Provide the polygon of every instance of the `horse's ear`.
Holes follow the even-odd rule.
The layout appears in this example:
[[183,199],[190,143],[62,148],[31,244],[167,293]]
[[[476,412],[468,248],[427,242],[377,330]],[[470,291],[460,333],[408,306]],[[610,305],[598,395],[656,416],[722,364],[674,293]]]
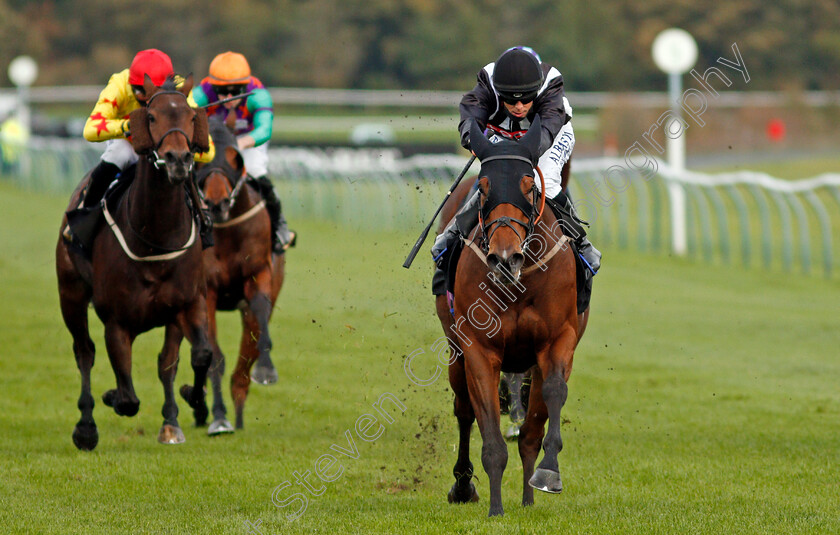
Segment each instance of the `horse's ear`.
[[487,155],[488,150],[492,148],[492,145],[481,130],[476,121],[473,118],[470,128],[470,146],[473,152],[480,161]]
[[193,75],[191,72],[185,79],[179,91],[186,96],[188,96],[190,92],[193,87],[194,81]]
[[154,143],[152,139],[148,124],[148,110],[144,107],[140,107],[130,113],[129,117],[130,139],[131,144],[137,154],[144,154],[154,148]]
[[231,165],[231,167],[241,174],[244,169],[244,160],[241,154],[237,149],[232,146],[227,146],[225,149],[225,158],[227,162]]
[[144,81],[143,85],[146,98],[147,102],[153,94],[157,92],[158,88],[151,79],[148,74],[144,74]]
[[520,144],[524,145],[530,152],[532,162],[536,165],[540,156],[540,144],[542,135],[541,128],[541,123],[539,115],[537,114],[527,132],[520,140]]
[[199,152],[207,152],[210,147],[210,141],[208,121],[206,110],[202,108],[198,108],[194,110],[196,114],[195,116],[194,131],[192,142],[193,147]]

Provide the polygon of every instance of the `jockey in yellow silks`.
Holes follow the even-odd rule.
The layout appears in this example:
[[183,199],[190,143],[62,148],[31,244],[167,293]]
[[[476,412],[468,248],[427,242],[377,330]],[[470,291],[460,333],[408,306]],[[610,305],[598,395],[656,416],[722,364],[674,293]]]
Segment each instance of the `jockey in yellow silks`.
[[[130,134],[129,114],[145,104],[147,98],[143,85],[146,74],[156,86],[161,86],[167,78],[175,75],[171,60],[168,55],[154,48],[137,52],[129,68],[112,75],[107,85],[102,91],[93,110],[85,123],[83,135],[88,142],[107,142],[99,163],[91,172],[91,176],[83,206],[91,206],[98,203],[111,182],[130,165],[137,162],[139,157],[126,137]],[[216,153],[211,139],[209,151],[196,154],[195,159],[201,162],[210,162]],[[190,95],[187,102],[193,107],[198,107]]]

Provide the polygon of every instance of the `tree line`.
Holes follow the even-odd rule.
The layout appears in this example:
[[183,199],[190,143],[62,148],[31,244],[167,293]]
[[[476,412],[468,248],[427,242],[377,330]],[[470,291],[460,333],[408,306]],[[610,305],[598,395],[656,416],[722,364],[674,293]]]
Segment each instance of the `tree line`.
[[[115,2],[111,0],[0,0],[0,66],[22,53],[34,57],[41,67],[37,85],[104,84],[112,73],[127,67],[136,50],[159,47],[171,56],[177,71],[205,76],[211,58],[229,49],[246,54],[255,75],[269,86],[465,90],[474,85],[476,72],[510,45],[530,45],[563,73],[570,91],[664,90],[665,81],[650,57],[651,44],[658,31],[677,26],[693,34],[701,51],[697,68],[713,65],[718,57],[732,57],[731,46],[736,41],[752,78],[748,89],[837,89],[840,85],[840,4],[835,0],[729,0],[647,0],[643,2],[628,0],[339,0],[142,0],[138,2]],[[10,86],[5,67],[0,74],[0,84]]]

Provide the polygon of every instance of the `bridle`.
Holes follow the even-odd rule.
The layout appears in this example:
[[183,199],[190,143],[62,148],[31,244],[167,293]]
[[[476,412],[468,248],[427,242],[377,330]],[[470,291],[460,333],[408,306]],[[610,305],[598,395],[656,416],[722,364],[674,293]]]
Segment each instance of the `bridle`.
[[[545,183],[543,174],[539,167],[534,166],[541,180],[540,199],[540,206],[538,211],[532,201],[525,206],[523,202],[507,203],[499,202],[487,210],[488,214],[500,204],[511,204],[528,216],[527,222],[514,217],[504,216],[485,222],[482,214],[484,206],[479,210],[479,227],[481,231],[481,247],[486,253],[493,235],[500,228],[507,227],[514,231],[522,245],[523,252],[527,250],[530,241],[536,224],[542,216],[545,204]],[[482,159],[482,165],[493,160],[518,160],[533,165],[532,161],[526,157],[518,155],[495,155]],[[525,228],[525,236],[521,235],[519,229],[511,223],[515,223]],[[536,185],[534,185],[530,192],[533,200],[536,193]]]
[[[180,133],[186,138],[192,154],[195,154],[196,150],[192,139],[183,129],[175,127],[170,129],[164,133],[147,156],[156,169],[161,169],[165,164],[165,160],[158,155],[158,151],[167,136],[173,133]],[[176,90],[161,90],[154,93],[145,103],[146,108],[149,108],[154,100],[160,95],[169,94],[176,94],[181,96],[187,101],[187,96]],[[194,163],[194,159],[191,159],[187,171],[191,173]]]
[[203,201],[205,197],[203,188],[204,184],[211,174],[218,173],[224,177],[231,209],[233,208],[240,193],[246,181],[247,173],[243,172],[233,182],[226,168],[220,165],[202,167],[198,172],[202,175],[197,178],[199,186],[199,193]]

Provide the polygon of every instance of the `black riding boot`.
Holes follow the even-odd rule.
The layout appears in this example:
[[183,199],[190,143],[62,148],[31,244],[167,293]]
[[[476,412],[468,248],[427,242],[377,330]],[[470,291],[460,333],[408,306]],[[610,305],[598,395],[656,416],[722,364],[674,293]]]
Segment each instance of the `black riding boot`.
[[556,213],[557,217],[561,219],[561,223],[565,233],[572,237],[580,255],[591,271],[594,275],[600,268],[600,262],[602,255],[591,243],[586,236],[585,228],[581,224],[582,221],[577,215],[570,199],[562,190],[553,200],[559,208],[560,213]]
[[296,233],[288,228],[288,225],[282,213],[282,209],[281,202],[272,183],[267,176],[262,176],[253,179],[265,201],[266,209],[269,215],[271,224],[272,246],[274,252],[280,254],[290,247],[294,246],[296,242]]
[[465,236],[478,223],[479,209],[479,194],[477,190],[465,203],[453,219],[440,235],[437,236],[431,249],[432,257],[439,269],[443,269],[446,264],[447,252],[451,252],[461,236]]
[[89,207],[94,206],[100,202],[109,185],[113,182],[120,170],[117,165],[104,161],[100,161],[98,165],[91,171],[89,181],[83,202],[83,207]]

